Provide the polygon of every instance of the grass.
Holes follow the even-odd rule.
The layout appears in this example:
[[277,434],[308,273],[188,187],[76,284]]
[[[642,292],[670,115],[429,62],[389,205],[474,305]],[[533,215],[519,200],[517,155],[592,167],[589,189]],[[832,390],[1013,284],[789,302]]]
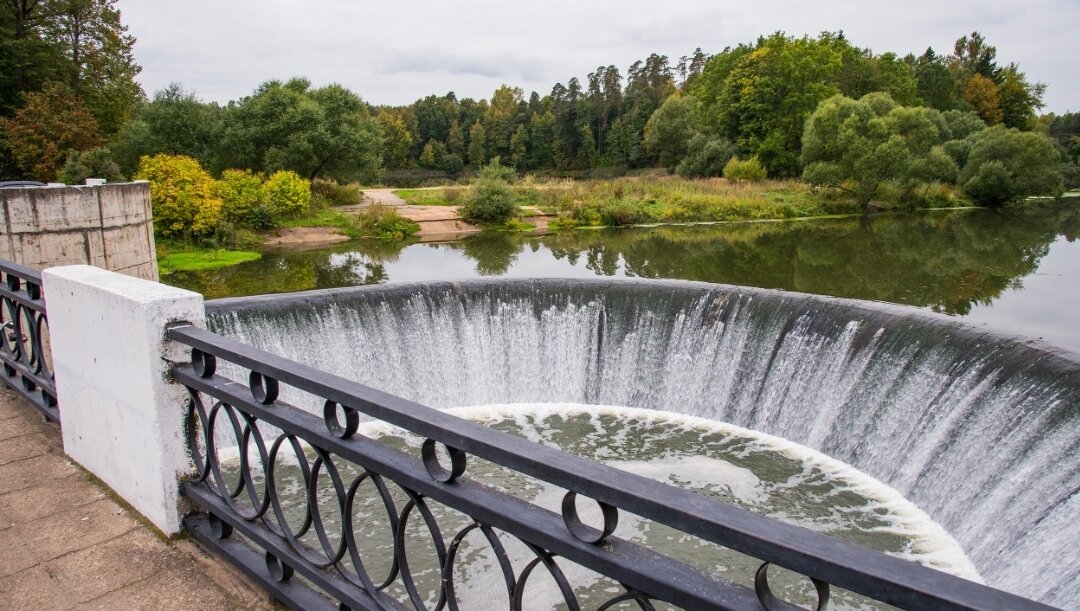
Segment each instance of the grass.
[[553,211],[559,216],[557,227],[590,226],[612,226],[664,223],[758,220],[777,220],[828,215],[859,211],[852,204],[835,200],[799,181],[730,182],[720,179],[693,180],[671,177],[642,177],[578,182],[559,188],[535,188],[521,197],[544,210]]
[[357,223],[355,216],[330,209],[313,210],[300,217],[282,220],[279,224],[281,228],[312,227],[328,227],[333,228],[352,238],[362,237],[362,232]]
[[166,275],[178,271],[196,271],[212,269],[234,265],[241,263],[260,259],[262,255],[258,252],[248,251],[238,251],[219,249],[202,249],[178,252],[159,253],[158,260],[159,274]]
[[453,194],[461,194],[462,188],[458,187],[446,187],[444,188],[420,189],[402,189],[393,191],[393,193],[401,198],[411,205],[437,206],[458,205],[460,202],[456,200]]

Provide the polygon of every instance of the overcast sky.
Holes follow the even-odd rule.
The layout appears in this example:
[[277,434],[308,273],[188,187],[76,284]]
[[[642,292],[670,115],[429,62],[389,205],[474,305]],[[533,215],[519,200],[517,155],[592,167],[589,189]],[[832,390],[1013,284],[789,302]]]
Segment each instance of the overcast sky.
[[928,46],[947,54],[957,37],[978,29],[998,51],[998,63],[1017,62],[1030,79],[1048,83],[1045,112],[1080,111],[1080,0],[917,0],[812,2],[804,0],[595,1],[522,2],[489,0],[424,1],[300,0],[118,0],[124,23],[138,40],[134,53],[143,70],[138,78],[149,95],[171,82],[179,82],[205,99],[223,102],[247,95],[263,80],[307,76],[316,86],[338,81],[374,104],[406,104],[431,93],[455,92],[460,97],[487,98],[503,82],[546,95],[554,83],[584,76],[600,65],[616,64],[625,76],[627,66],[655,51],[669,56],[673,63],[699,46],[709,54],[778,30],[797,35],[842,30],[854,44],[880,52],[921,53]]

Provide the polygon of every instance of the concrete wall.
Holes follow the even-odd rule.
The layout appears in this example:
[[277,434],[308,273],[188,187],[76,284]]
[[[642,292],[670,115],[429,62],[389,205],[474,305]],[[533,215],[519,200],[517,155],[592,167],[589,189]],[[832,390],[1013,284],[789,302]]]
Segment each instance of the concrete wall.
[[158,279],[148,182],[136,182],[99,185],[8,189],[0,189],[0,200],[3,206],[3,218],[0,224],[0,257],[38,269],[60,265],[87,264],[149,280]]
[[167,535],[180,531],[179,478],[194,469],[187,448],[184,425],[187,414],[188,391],[170,380],[170,363],[190,360],[189,352],[182,346],[165,338],[166,326],[181,321],[204,327],[204,304],[200,294],[83,265],[50,268],[43,272],[58,400],[62,416],[62,434],[65,453],[98,477]]

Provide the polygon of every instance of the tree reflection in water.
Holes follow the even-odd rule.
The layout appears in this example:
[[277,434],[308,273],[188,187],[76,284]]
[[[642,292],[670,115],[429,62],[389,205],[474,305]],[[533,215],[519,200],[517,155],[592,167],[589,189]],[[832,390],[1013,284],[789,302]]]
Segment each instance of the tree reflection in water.
[[[166,276],[166,282],[205,293],[208,298],[379,283],[404,279],[457,279],[469,276],[592,275],[685,279],[764,287],[921,306],[952,314],[966,314],[976,304],[988,304],[1007,289],[1021,286],[1024,277],[1034,272],[1058,235],[1071,242],[1080,237],[1080,206],[1046,205],[1016,210],[941,211],[801,221],[569,231],[538,237],[499,233],[483,234],[447,244],[391,244],[374,241],[355,241],[330,249],[269,253],[261,260],[228,268]],[[439,265],[442,260],[457,267]]]

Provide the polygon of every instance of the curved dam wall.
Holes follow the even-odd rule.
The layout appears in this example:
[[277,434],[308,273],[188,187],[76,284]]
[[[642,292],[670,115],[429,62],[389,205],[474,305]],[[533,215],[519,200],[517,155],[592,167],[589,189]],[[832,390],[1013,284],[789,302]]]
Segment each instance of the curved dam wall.
[[[434,407],[523,402],[561,402],[621,405],[665,410],[722,421],[789,439],[839,459],[896,488],[949,531],[959,541],[988,584],[1054,605],[1073,607],[1080,603],[1080,370],[1080,357],[1039,343],[994,334],[911,308],[766,290],[688,282],[585,280],[483,280],[460,283],[405,284],[223,300],[206,303],[210,327],[242,341]],[[318,410],[311,397],[282,397]]]

